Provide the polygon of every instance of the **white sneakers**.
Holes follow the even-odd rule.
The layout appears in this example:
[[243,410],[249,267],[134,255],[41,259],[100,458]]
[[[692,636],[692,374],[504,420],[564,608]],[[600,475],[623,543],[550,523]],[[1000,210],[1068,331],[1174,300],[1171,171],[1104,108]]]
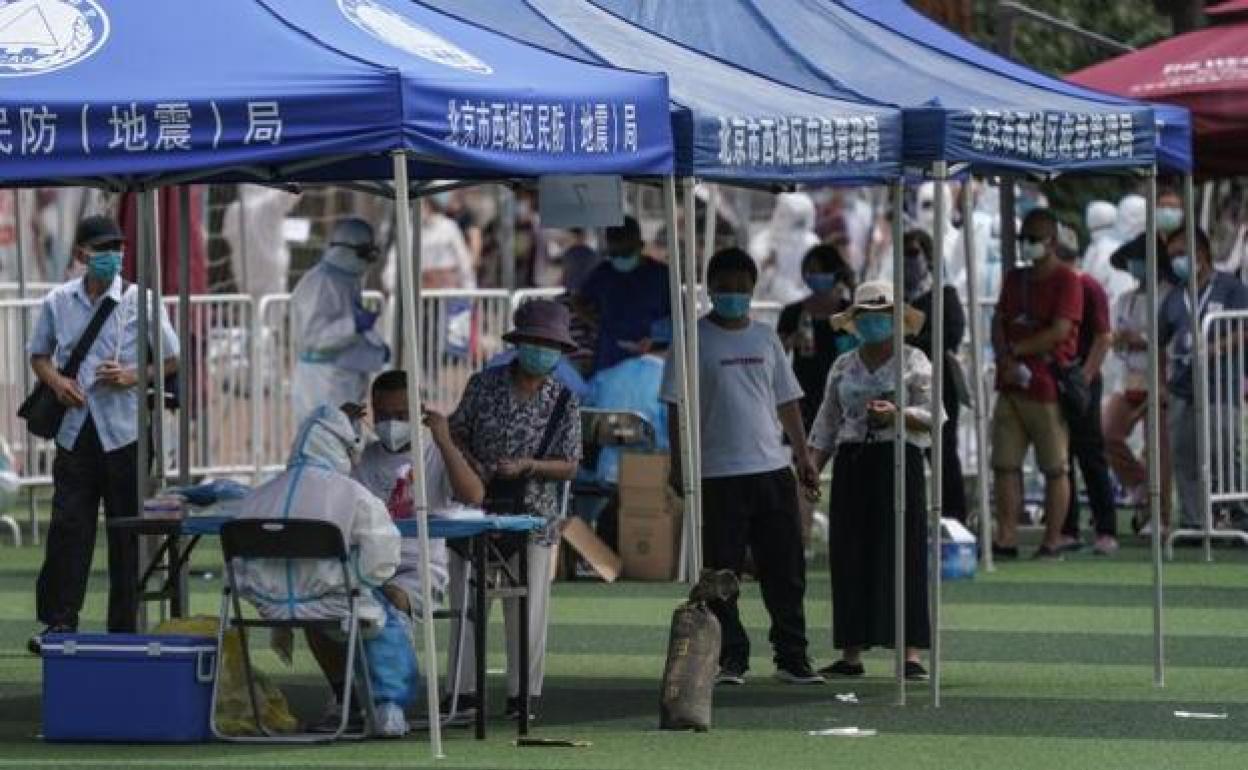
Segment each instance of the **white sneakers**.
[[378,737],[387,738],[400,738],[406,735],[410,729],[402,707],[392,702],[376,704],[375,711],[377,722],[376,728]]

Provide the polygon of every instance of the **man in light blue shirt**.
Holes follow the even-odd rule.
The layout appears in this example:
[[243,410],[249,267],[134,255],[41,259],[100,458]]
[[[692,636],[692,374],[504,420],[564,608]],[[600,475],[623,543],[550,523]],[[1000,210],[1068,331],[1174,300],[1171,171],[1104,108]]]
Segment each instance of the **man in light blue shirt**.
[[[72,257],[85,267],[85,274],[54,289],[44,298],[28,346],[33,372],[67,408],[56,438],[57,450],[53,468],[54,495],[44,563],[37,581],[37,616],[49,632],[75,632],[86,589],[96,537],[98,510],[102,501],[108,518],[136,516],[139,512],[137,481],[137,373],[138,313],[148,312],[149,302],[119,276],[124,255],[123,235],[115,222],[107,217],[89,217],[78,224]],[[138,553],[136,536],[112,530],[108,534],[110,588],[107,627],[110,632],[133,632],[136,626]],[[60,373],[80,338],[105,299],[115,303],[86,354],[75,378]],[[159,323],[165,360],[161,369],[166,376],[177,370],[178,341],[162,306]],[[160,372],[152,372],[149,381],[159,383],[164,379]],[[29,647],[37,654],[40,636],[34,637]]]

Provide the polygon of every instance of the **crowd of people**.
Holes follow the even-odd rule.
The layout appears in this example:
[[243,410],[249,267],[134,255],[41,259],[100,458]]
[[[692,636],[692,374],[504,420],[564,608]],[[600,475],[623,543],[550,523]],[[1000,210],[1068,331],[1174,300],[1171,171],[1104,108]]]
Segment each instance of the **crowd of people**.
[[[893,644],[893,440],[900,421],[905,437],[906,676],[926,679],[920,651],[928,646],[926,463],[934,424],[941,424],[944,512],[963,521],[972,513],[965,492],[958,420],[971,395],[958,357],[968,329],[959,283],[946,283],[942,338],[933,337],[934,276],[952,263],[938,264],[923,194],[903,242],[905,295],[897,298],[875,244],[856,245],[844,220],[817,235],[818,208],[804,193],[789,193],[749,249],[721,248],[705,267],[711,311],[697,321],[702,460],[694,475],[703,499],[705,566],[754,574],[768,613],[777,679],[799,685],[864,674],[863,651]],[[673,335],[668,270],[647,248],[639,222],[631,216],[603,233],[601,255],[577,232],[564,257],[566,298],[530,301],[517,309],[507,351],[470,378],[454,413],[410,414],[407,385],[363,300],[363,278],[383,253],[369,222],[351,217],[334,224],[322,258],[293,291],[291,329],[298,360],[290,388],[299,428],[287,470],[243,500],[243,516],[288,515],[336,522],[349,540],[367,596],[366,613],[375,626],[407,629],[422,606],[418,548],[400,538],[393,521],[412,515],[410,446],[421,430],[430,511],[438,515],[461,507],[542,516],[548,523],[526,546],[530,693],[542,694],[554,544],[559,541],[560,485],[576,479],[610,490],[618,478],[618,451],[607,451],[582,468],[581,408],[636,412],[654,427],[656,452],[679,446],[681,396],[669,351]],[[1147,474],[1130,441],[1147,405],[1146,235],[1133,228],[1143,199],[1131,195],[1117,206],[1097,201],[1087,208],[1088,249],[1081,255],[1074,229],[1043,205],[1022,217],[1016,263],[1000,278],[991,336],[996,392],[991,442],[997,558],[1018,558],[1028,450],[1044,480],[1043,536],[1034,556],[1049,561],[1082,546],[1076,478],[1081,478],[1092,515],[1094,553],[1109,556],[1118,551],[1118,507],[1143,503]],[[91,216],[74,236],[78,275],[44,298],[29,344],[32,370],[68,410],[58,434],[51,530],[36,595],[44,633],[77,630],[101,501],[109,518],[135,512],[137,309],[146,304],[120,276],[125,241],[115,221]],[[1188,254],[1180,196],[1163,188],[1157,214],[1160,343],[1165,355],[1162,525],[1172,527],[1170,481],[1178,492],[1179,527],[1200,527],[1195,407],[1193,375],[1189,287],[1196,282],[1199,314],[1248,308],[1248,289],[1235,275],[1217,269],[1209,238],[1197,229],[1195,253]],[[804,522],[822,497],[821,471],[832,464],[829,516],[836,661],[815,671],[807,642]],[[452,198],[437,197],[423,208],[423,225],[441,234],[428,238],[425,283],[439,287],[470,282],[485,236],[457,219]],[[278,617],[305,602],[333,604],[334,577],[322,571],[274,574],[257,567],[243,590],[263,613]],[[132,631],[137,613],[135,536],[109,531],[109,631]],[[751,646],[734,600],[711,603],[723,630],[719,683],[745,684]],[[430,552],[433,602],[462,605],[468,563],[436,542]],[[343,642],[311,633],[307,639],[334,692],[324,724],[341,720]],[[379,730],[395,736],[407,730],[402,711],[413,688],[378,686]],[[509,715],[519,715],[518,603],[506,600]],[[468,712],[477,706],[471,639],[451,661]],[[167,360],[154,364],[152,378],[178,369],[178,341],[164,316],[155,325]],[[751,306],[760,296],[785,303],[776,328],[751,318]],[[893,349],[894,304],[903,303],[905,348]],[[932,402],[933,359],[944,358],[943,400]],[[681,453],[672,451],[670,486],[683,492]],[[75,345],[87,338],[77,372],[64,371]],[[1221,510],[1230,526],[1248,526],[1242,510]],[[1226,425],[1223,441],[1238,447],[1239,426]],[[898,374],[906,384],[904,411],[897,408]]]

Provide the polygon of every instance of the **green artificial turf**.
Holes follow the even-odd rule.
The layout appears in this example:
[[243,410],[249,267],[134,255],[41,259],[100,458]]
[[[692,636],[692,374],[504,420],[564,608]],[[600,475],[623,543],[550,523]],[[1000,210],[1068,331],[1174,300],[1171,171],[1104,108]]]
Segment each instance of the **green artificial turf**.
[[[917,770],[1228,768],[1248,769],[1248,552],[1219,549],[1216,564],[1199,563],[1196,551],[1183,550],[1166,569],[1166,687],[1152,686],[1151,570],[1146,549],[1135,545],[1111,560],[1077,555],[1059,564],[1014,563],[944,589],[944,703],[933,709],[927,685],[909,688],[910,705],[897,707],[888,650],[869,655],[867,679],[818,687],[785,686],[772,682],[764,614],[756,585],[747,584],[742,606],[755,646],[748,686],[716,692],[715,726],[708,735],[657,731],[658,680],[663,666],[668,618],[682,591],[677,585],[568,583],[555,586],[546,690],[534,735],[592,741],[591,748],[515,748],[512,724],[496,720],[489,740],[477,743],[463,728],[446,732],[446,759],[437,764],[449,768],[598,768],[613,770],[854,767]],[[33,625],[33,584],[41,550],[3,546],[0,550],[0,767],[327,768],[419,767],[432,765],[425,737],[324,747],[158,746],[49,745],[38,741],[40,664],[23,649]],[[812,651],[818,664],[829,663],[830,598],[826,568],[811,573],[807,605]],[[324,694],[305,654],[285,677],[293,701],[305,712],[318,709]],[[104,558],[100,550],[88,602],[88,628],[99,628],[103,608]],[[218,581],[195,578],[193,611],[214,614]],[[847,726],[875,729],[876,737],[812,737],[808,731]],[[1225,720],[1176,719],[1175,710],[1225,712]],[[195,568],[218,571],[213,550],[198,552]],[[500,625],[493,630],[491,668],[501,668]],[[503,677],[495,674],[490,681],[498,705]],[[261,654],[266,670],[281,672],[271,655]],[[842,703],[836,696],[852,692],[860,703]]]

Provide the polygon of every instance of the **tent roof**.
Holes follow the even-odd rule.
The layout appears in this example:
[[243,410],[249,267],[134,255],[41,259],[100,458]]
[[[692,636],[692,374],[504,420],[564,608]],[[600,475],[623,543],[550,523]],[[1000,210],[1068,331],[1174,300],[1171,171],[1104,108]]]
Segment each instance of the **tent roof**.
[[782,84],[651,33],[583,0],[416,0],[527,41],[579,58],[634,69],[666,72],[676,112],[677,172],[717,181],[747,183],[836,183],[875,182],[896,177],[900,167],[901,123],[899,110],[823,85],[821,94]]
[[120,187],[186,181],[338,181],[391,178],[393,150],[413,152],[415,177],[488,177],[570,173],[666,174],[672,170],[672,152],[666,83],[661,75],[624,72],[525,45],[403,0],[215,0],[209,3],[176,3],[165,0],[17,0],[0,6],[0,184],[104,183]]
[[1197,167],[1202,176],[1218,176],[1248,173],[1248,78],[1248,17],[1234,17],[1214,26],[1164,40],[1150,47],[1124,55],[1070,75],[1073,82],[1137,98],[1162,101],[1190,109],[1195,125]]
[[[923,15],[900,0],[822,0],[829,5],[841,6],[910,40],[940,51],[975,68],[965,71],[968,78],[978,69],[981,78],[986,73],[1005,77],[1056,94],[1120,105],[1138,105],[1133,101],[1051,77],[981,48]],[[1172,171],[1183,172],[1191,170],[1191,119],[1187,110],[1170,105],[1152,104],[1158,135],[1156,157],[1159,166]]]
[[[683,0],[680,4],[655,0],[591,0],[670,39],[728,59],[741,66],[803,88],[853,93],[903,106],[905,125],[905,162],[926,165],[941,159],[984,167],[1037,172],[1082,170],[1151,165],[1155,159],[1152,109],[1145,105],[1051,81],[1031,71],[993,71],[988,55],[910,11],[898,2],[838,3],[827,0]],[[856,6],[869,6],[873,15],[860,13]],[[941,32],[929,37],[929,26]]]

